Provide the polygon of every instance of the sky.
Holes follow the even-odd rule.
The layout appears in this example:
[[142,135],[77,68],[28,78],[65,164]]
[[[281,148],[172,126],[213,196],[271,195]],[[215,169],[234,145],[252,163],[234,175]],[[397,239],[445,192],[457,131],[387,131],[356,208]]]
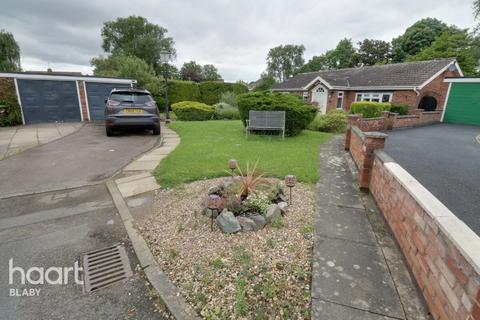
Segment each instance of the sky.
[[472,0],[336,0],[332,1],[318,0],[132,0],[86,0],[78,1],[56,0],[0,0],[0,28],[13,33],[21,49],[21,61],[23,70],[45,70],[49,67],[56,71],[80,71],[85,74],[92,74],[90,63],[91,58],[105,54],[101,47],[101,29],[104,22],[131,15],[144,16],[151,22],[166,28],[175,41],[177,57],[173,63],[179,67],[185,62],[193,60],[201,64],[214,64],[226,81],[255,81],[266,68],[266,57],[269,49],[282,44],[302,44],[306,47],[305,56],[306,60],[336,46],[337,42],[346,37],[352,39],[354,43],[367,38],[379,39],[388,41],[404,32],[406,28],[421,18],[433,17],[462,28],[472,28],[475,24],[472,12]]

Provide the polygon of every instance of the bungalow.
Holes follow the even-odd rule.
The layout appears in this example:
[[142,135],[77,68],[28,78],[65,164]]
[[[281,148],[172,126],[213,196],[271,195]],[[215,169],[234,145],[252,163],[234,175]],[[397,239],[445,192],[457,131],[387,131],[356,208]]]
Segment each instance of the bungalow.
[[430,112],[437,109],[443,109],[448,89],[448,83],[443,82],[446,77],[463,77],[462,72],[455,58],[426,61],[411,62],[333,70],[326,70],[299,74],[283,82],[273,86],[272,92],[292,93],[301,96],[306,101],[318,106],[322,114],[337,109],[343,109],[348,112],[353,101],[364,101],[387,102],[409,105],[409,112],[419,108]]

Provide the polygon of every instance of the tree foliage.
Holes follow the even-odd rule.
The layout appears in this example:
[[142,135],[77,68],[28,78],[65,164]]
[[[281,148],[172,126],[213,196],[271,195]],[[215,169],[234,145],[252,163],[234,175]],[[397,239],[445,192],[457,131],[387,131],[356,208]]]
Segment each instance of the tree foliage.
[[20,49],[18,44],[14,38],[13,34],[2,29],[0,32],[0,71],[21,71],[20,58]]
[[202,77],[204,81],[220,81],[223,79],[222,78],[218,72],[217,68],[213,65],[211,64],[207,64],[202,67]]
[[150,23],[146,18],[138,16],[130,16],[125,18],[118,18],[114,21],[105,22],[102,31],[103,42],[102,46],[105,52],[115,55],[130,56],[134,56],[144,60],[147,64],[151,66],[156,70],[160,64],[160,51],[167,51],[175,53],[173,38],[166,36],[168,30],[158,25]]
[[281,45],[270,49],[267,56],[267,74],[271,77],[277,81],[281,82],[287,79],[298,72],[299,69],[303,66],[304,62],[303,53],[304,55],[305,47],[302,45],[293,45],[290,44],[286,45]]
[[354,47],[351,39],[344,38],[337,45],[335,49],[327,51],[325,55],[326,61],[326,69],[337,69],[354,67],[358,63],[358,59],[355,47]]
[[193,81],[198,82],[203,80],[203,70],[202,66],[198,64],[194,61],[189,61],[191,62],[185,62],[182,67],[180,71],[181,79],[187,81]]
[[385,64],[390,62],[391,58],[391,47],[390,43],[382,40],[365,39],[362,41],[358,42],[358,62],[361,64],[366,65]]
[[451,58],[456,57],[461,68],[465,75],[475,75],[477,62],[471,48],[474,40],[467,32],[467,30],[463,30],[451,27],[435,39],[430,46],[425,48],[416,55],[409,57],[408,61],[414,61],[431,60],[437,58]]
[[325,54],[322,54],[317,56],[313,56],[309,61],[300,68],[299,72],[315,72],[321,70],[329,69],[330,68],[328,60]]
[[394,62],[401,62],[406,60],[410,56],[416,55],[418,53],[423,49],[430,46],[435,39],[449,28],[444,22],[434,18],[426,18],[418,21],[411,26],[407,28],[404,34],[392,40],[392,53]]

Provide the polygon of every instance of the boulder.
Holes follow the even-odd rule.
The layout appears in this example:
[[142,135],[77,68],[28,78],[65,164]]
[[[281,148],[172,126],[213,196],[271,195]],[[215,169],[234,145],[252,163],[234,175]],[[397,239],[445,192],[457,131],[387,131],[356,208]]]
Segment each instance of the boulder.
[[259,214],[255,214],[248,217],[251,220],[256,224],[256,230],[260,230],[260,229],[264,228],[267,223],[267,222],[264,216]]
[[221,213],[216,219],[216,222],[219,227],[223,232],[228,233],[235,233],[240,231],[241,227],[239,222],[232,212],[231,212],[226,209],[224,209]]
[[278,195],[278,199],[281,200],[278,202],[287,202],[288,200],[288,198],[282,193]]
[[210,187],[208,191],[208,193],[209,195],[214,194],[221,195],[225,188],[225,185],[223,183],[216,186]]
[[287,211],[288,205],[288,203],[283,201],[278,203],[277,204],[280,209],[282,213],[282,215],[285,215]]
[[270,204],[267,210],[266,217],[267,222],[269,223],[273,220],[279,218],[277,217],[282,217],[282,212],[280,208],[277,204]]
[[258,231],[256,223],[251,219],[247,217],[242,216],[238,216],[237,219],[242,229],[242,231]]

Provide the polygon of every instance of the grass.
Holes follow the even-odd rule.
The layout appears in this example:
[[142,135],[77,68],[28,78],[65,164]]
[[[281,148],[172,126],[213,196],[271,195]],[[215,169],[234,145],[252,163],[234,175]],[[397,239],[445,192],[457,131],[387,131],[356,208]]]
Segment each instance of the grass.
[[293,137],[287,137],[283,140],[277,135],[250,135],[248,139],[245,137],[244,128],[240,121],[194,121],[190,122],[176,122],[168,125],[181,136],[181,144],[161,162],[154,172],[157,181],[164,187],[171,187],[182,183],[228,175],[226,169],[228,160],[233,158],[238,160],[242,170],[249,161],[252,165],[258,160],[258,170],[268,176],[282,178],[288,174],[295,174],[299,181],[314,183],[318,180],[318,161],[319,147],[329,138],[331,134],[305,130],[300,135]]

